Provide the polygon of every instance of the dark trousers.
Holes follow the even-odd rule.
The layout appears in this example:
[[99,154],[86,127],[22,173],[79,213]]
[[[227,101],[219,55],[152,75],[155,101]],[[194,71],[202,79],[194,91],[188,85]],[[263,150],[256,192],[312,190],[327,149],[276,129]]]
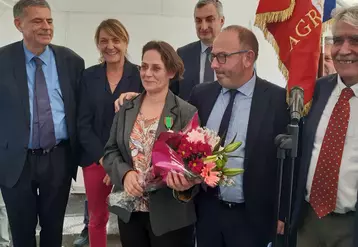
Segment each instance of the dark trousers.
[[241,247],[266,247],[268,243],[264,244],[252,226],[248,218],[248,214],[244,203],[240,204],[228,204],[221,201],[213,195],[210,195],[203,192],[198,195],[196,206],[197,204],[197,216],[198,218],[196,226],[197,247]]
[[25,163],[23,171],[16,185],[12,188],[2,188],[3,197],[5,202],[8,214],[14,247],[36,247],[36,228],[39,218],[39,224],[41,228],[40,237],[40,247],[62,247],[62,236],[65,211],[68,199],[71,182],[70,153],[70,149],[68,144],[63,144],[53,149],[50,153],[44,154],[34,154],[29,152]]
[[83,223],[85,224],[85,228],[88,228],[89,223],[89,219],[88,206],[88,201],[86,198],[85,202],[84,213],[84,219]]
[[332,213],[320,219],[318,217],[313,209],[309,203],[305,203],[304,207],[305,213],[303,225],[299,227],[298,232],[297,246],[300,247],[345,247],[352,247],[353,245],[355,212],[352,211],[345,214],[340,214]]
[[182,228],[181,229],[169,232],[160,236],[155,236],[152,231],[149,218],[149,213],[141,212],[132,213],[130,221],[127,223],[125,223],[119,219],[118,220],[121,241],[123,247],[177,247],[194,247],[194,241],[193,237],[194,231],[194,226],[190,226]]

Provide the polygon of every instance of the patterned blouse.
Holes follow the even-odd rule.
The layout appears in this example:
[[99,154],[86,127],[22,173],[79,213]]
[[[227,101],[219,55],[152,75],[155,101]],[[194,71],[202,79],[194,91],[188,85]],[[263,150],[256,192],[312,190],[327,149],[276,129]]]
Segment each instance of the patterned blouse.
[[[154,142],[159,120],[159,118],[145,119],[143,115],[139,113],[135,122],[130,136],[129,145],[131,150],[131,154],[133,161],[134,168],[139,172],[145,172],[150,166],[151,161],[152,149]],[[134,211],[149,212],[149,200],[148,196],[145,196],[141,198]]]

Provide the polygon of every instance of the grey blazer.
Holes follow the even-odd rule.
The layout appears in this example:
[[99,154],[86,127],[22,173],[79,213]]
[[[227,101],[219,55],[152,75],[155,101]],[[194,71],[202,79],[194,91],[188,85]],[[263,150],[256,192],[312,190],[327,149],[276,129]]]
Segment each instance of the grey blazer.
[[[139,112],[142,100],[145,92],[134,99],[125,103],[115,117],[112,126],[109,139],[105,147],[105,153],[103,162],[105,170],[109,175],[114,186],[114,191],[119,191],[124,190],[123,183],[123,178],[126,173],[133,169],[132,157],[129,145],[129,141],[132,128]],[[193,200],[183,204],[173,197],[173,192],[169,187],[152,192],[149,196],[149,201],[150,207],[149,212],[152,229],[154,234],[158,236],[171,231],[176,230],[196,223],[196,215]],[[197,110],[195,107],[184,101],[169,91],[166,99],[166,103],[159,121],[156,137],[162,132],[167,131],[164,122],[164,118],[170,116],[173,120],[173,131],[179,131],[183,129],[191,119]],[[123,209],[116,207],[112,207],[111,211],[119,216],[120,219],[127,223],[130,219],[131,213]]]

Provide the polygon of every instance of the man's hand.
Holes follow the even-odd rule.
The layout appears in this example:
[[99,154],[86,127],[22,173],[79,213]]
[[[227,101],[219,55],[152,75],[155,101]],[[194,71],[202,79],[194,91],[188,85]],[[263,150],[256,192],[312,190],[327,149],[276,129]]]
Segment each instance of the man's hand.
[[128,171],[124,178],[124,188],[126,192],[130,195],[138,197],[141,197],[143,194],[143,189],[140,185],[138,181],[138,173],[135,171]]
[[108,174],[104,177],[103,182],[103,183],[107,185],[108,186],[112,185],[111,184],[111,181],[109,175]]
[[277,234],[284,235],[284,233],[285,223],[279,220],[277,226]]
[[126,100],[130,100],[135,97],[139,95],[139,93],[132,92],[128,92],[126,93],[122,93],[119,97],[114,103],[115,108],[115,112],[118,112],[121,106],[123,105],[125,99]]
[[195,185],[201,183],[201,180],[197,179],[198,180],[187,180],[183,174],[179,174],[174,172],[169,172],[167,176],[167,180],[166,182],[168,187],[169,187],[177,191],[185,191],[189,189]]

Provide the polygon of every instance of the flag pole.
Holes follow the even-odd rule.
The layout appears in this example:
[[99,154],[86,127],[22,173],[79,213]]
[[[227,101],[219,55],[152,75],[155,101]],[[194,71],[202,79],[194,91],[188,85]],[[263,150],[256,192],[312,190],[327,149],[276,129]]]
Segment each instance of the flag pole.
[[324,52],[325,44],[325,36],[322,31],[321,39],[320,48],[320,54],[318,70],[317,77],[319,78],[323,76],[324,72],[324,58],[325,50]]

